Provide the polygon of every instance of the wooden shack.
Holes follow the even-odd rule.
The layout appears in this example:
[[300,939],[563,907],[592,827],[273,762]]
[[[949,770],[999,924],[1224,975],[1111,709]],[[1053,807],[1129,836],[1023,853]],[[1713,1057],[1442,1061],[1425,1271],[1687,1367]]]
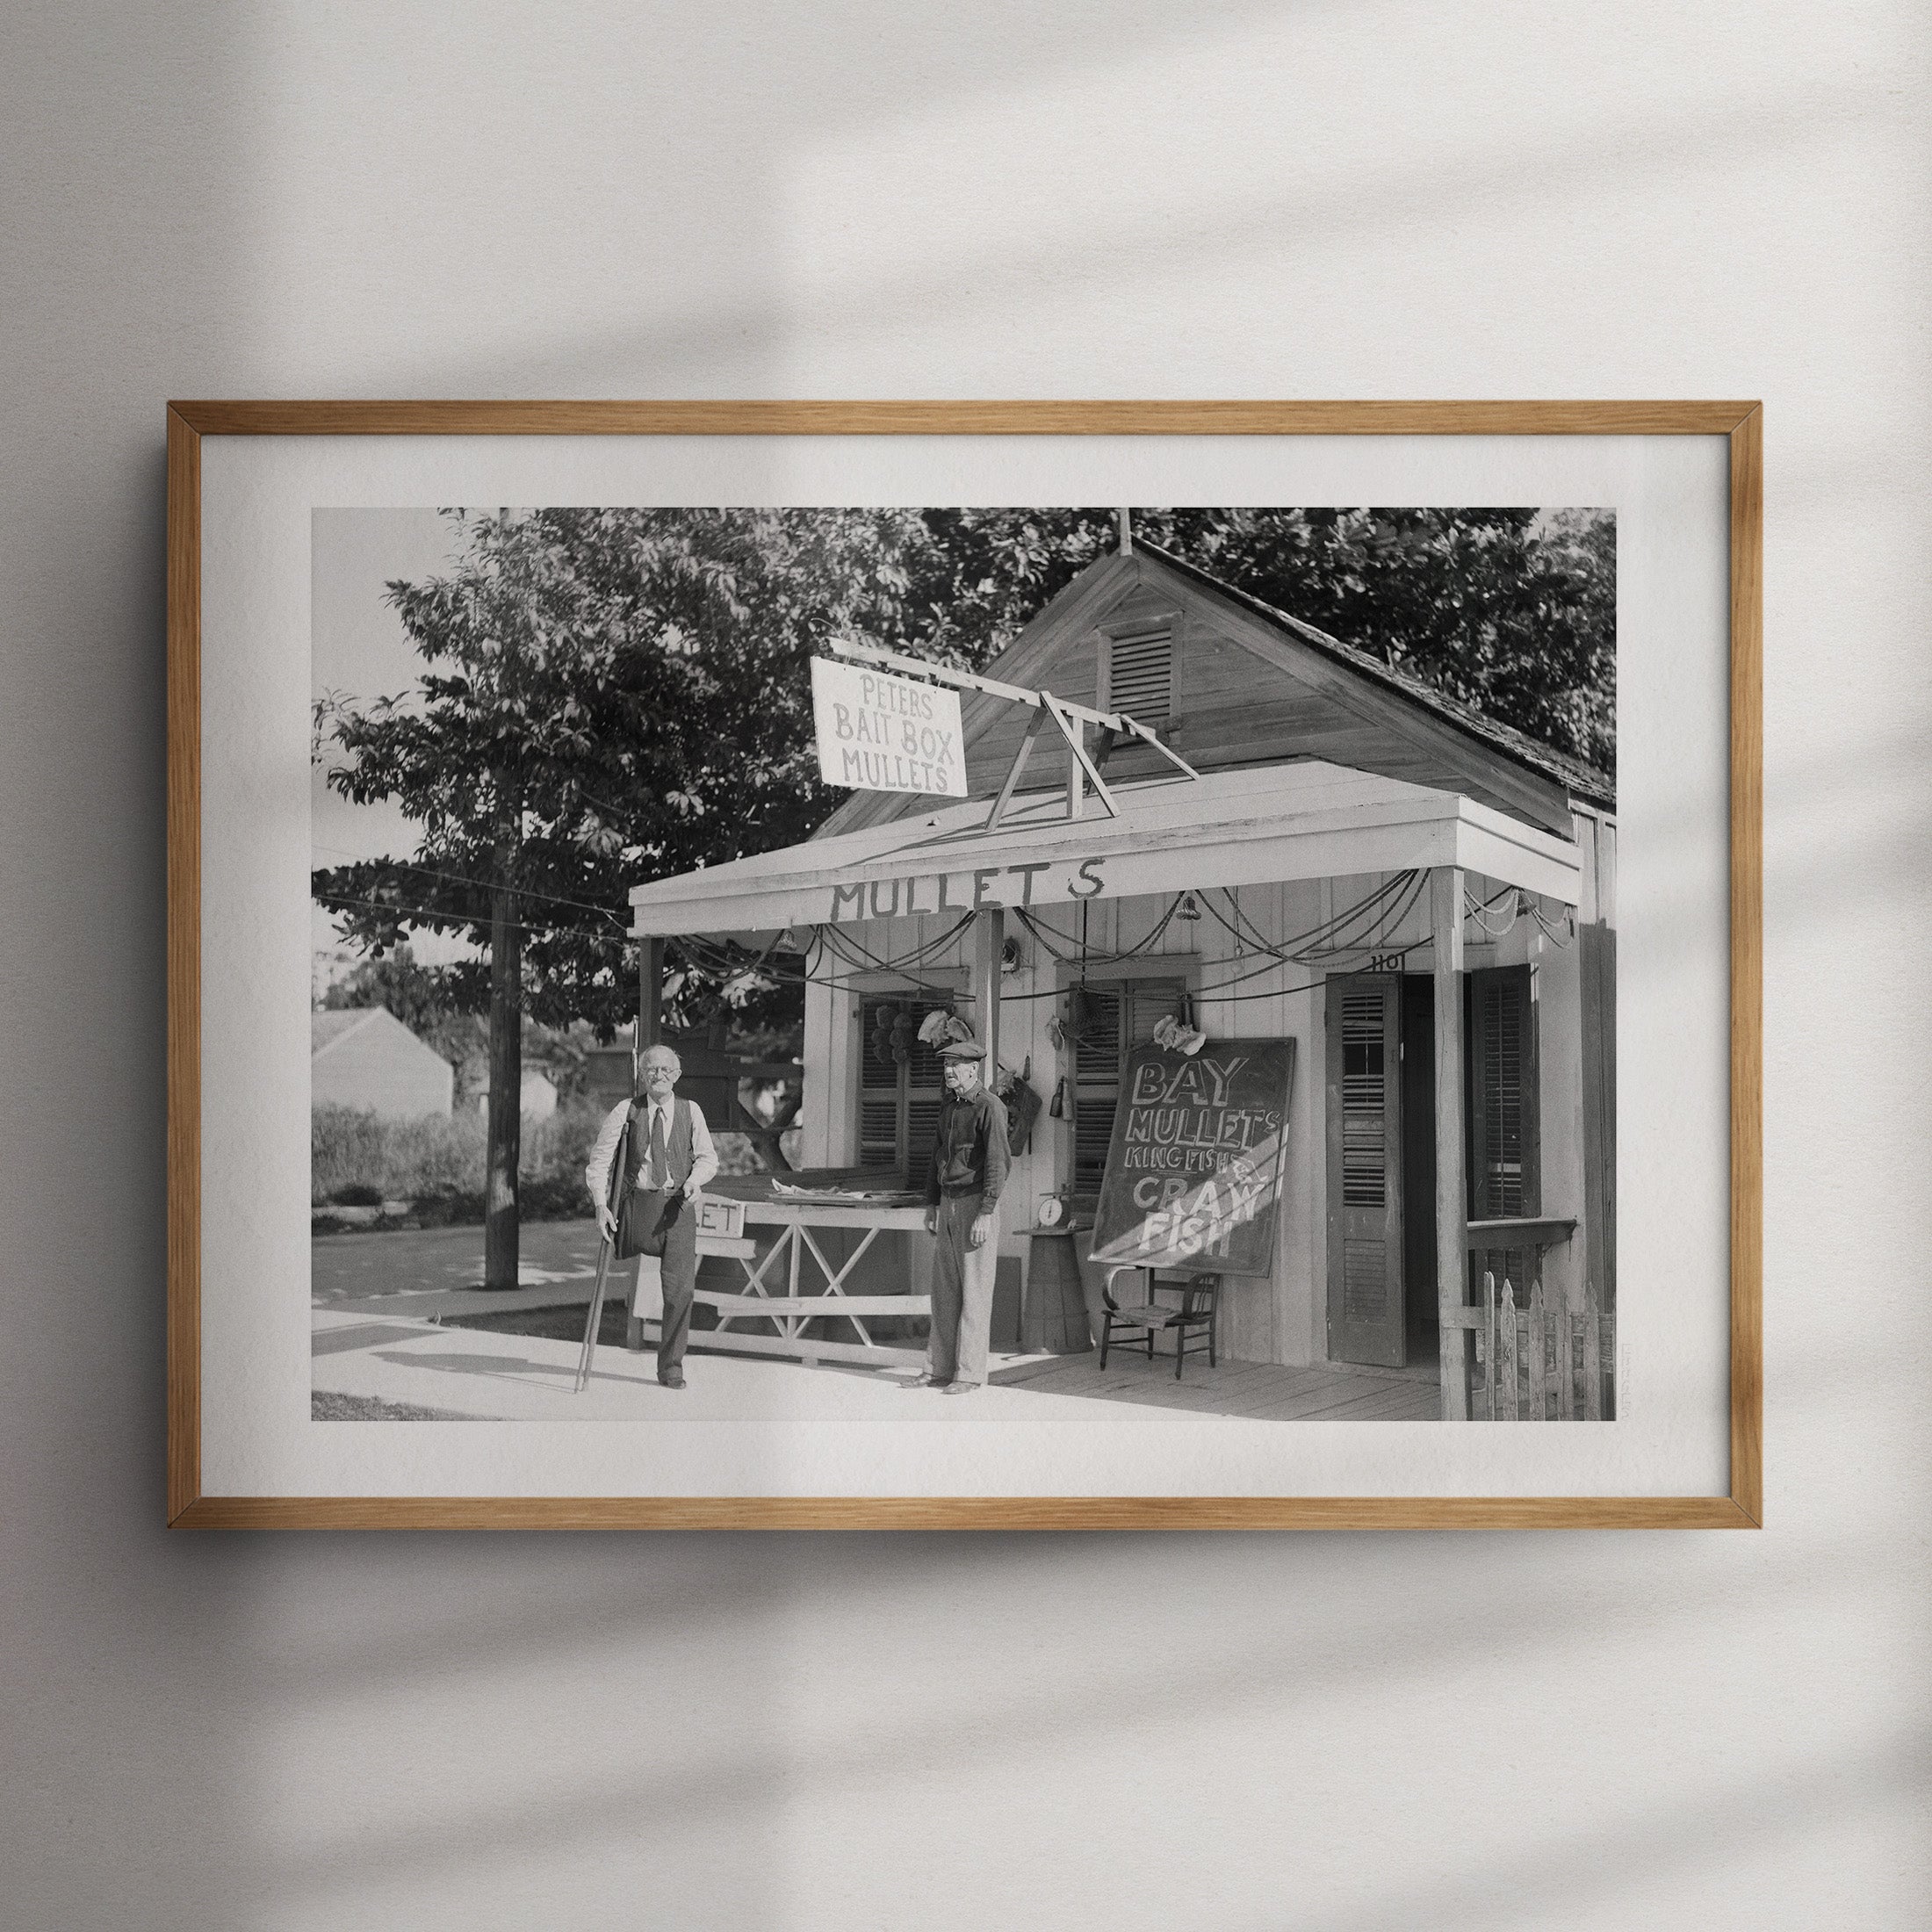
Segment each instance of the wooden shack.
[[1218,1039],[1289,1039],[1297,1050],[1272,1273],[1230,1283],[1222,1300],[1222,1349],[1236,1359],[1295,1366],[1341,1361],[1437,1373],[1445,1417],[1608,1415],[1615,1296],[1614,793],[1606,776],[1144,543],[1095,562],[1042,609],[986,676],[1150,728],[1197,775],[1134,737],[1087,725],[1061,744],[1025,704],[979,689],[963,698],[967,801],[856,792],[803,845],[635,889],[647,1030],[667,947],[699,934],[766,945],[785,928],[807,957],[803,1181],[886,1198],[919,1176],[938,1111],[938,1063],[916,1042],[918,1021],[936,1005],[963,1015],[1045,1104],[1010,1184],[1002,1250],[1024,1283],[1041,1202],[1058,1199],[1078,1226],[1099,1191],[1126,1056],[1171,1015]]

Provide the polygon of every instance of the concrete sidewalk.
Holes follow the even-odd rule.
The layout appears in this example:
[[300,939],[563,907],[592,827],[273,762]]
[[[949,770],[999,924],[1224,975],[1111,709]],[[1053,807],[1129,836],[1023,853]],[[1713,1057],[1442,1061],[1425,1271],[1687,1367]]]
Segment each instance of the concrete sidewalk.
[[[696,1337],[685,1360],[686,1390],[665,1390],[655,1380],[655,1356],[606,1345],[597,1349],[591,1381],[581,1396],[571,1393],[580,1352],[578,1343],[463,1328],[444,1328],[407,1316],[336,1306],[313,1311],[313,1388],[436,1409],[468,1419],[602,1420],[1057,1420],[1095,1421],[1099,1404],[1077,1397],[992,1385],[962,1398],[910,1388],[910,1372],[827,1366],[813,1368],[786,1359],[706,1352]],[[1013,1370],[1040,1358],[1002,1356],[991,1362],[995,1373]],[[510,1298],[493,1295],[489,1305],[501,1308]]]

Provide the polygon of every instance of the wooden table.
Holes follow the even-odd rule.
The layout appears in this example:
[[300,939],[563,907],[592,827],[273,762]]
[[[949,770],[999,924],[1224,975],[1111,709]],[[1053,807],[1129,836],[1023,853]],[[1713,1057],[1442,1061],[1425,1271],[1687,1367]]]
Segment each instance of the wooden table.
[[[765,1177],[726,1177],[710,1191],[707,1205],[725,1209],[744,1232],[703,1231],[698,1244],[701,1265],[707,1258],[735,1264],[740,1279],[723,1288],[702,1273],[694,1300],[717,1311],[717,1327],[693,1332],[693,1344],[708,1349],[878,1366],[925,1365],[925,1347],[876,1340],[867,1324],[884,1318],[930,1320],[930,1295],[920,1291],[926,1258],[919,1243],[909,1243],[905,1292],[866,1292],[862,1278],[877,1274],[883,1258],[876,1245],[882,1234],[924,1235],[926,1208],[915,1194],[876,1186],[879,1177],[839,1173],[821,1194],[776,1194]],[[884,1198],[875,1201],[840,1198],[840,1182],[850,1188],[869,1182]],[[860,1236],[842,1255],[826,1251],[847,1244],[822,1239],[827,1230]],[[833,1339],[811,1330],[829,1322],[840,1324]],[[631,1335],[642,1345],[642,1318],[634,1308]],[[804,1177],[785,1176],[795,1186]]]

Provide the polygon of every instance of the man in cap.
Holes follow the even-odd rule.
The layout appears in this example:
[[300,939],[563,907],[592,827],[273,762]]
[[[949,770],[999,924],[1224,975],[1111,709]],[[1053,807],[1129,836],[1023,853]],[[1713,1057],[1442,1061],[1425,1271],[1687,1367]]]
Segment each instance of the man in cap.
[[[656,1377],[662,1385],[677,1390],[686,1387],[681,1366],[689,1329],[696,1270],[696,1195],[718,1170],[717,1157],[701,1110],[694,1102],[674,1095],[682,1065],[674,1049],[657,1043],[645,1049],[638,1064],[639,1097],[612,1109],[595,1139],[585,1173],[602,1233],[614,1236],[616,1259],[649,1255],[660,1257],[662,1302]],[[611,1167],[628,1119],[629,1123],[624,1186],[617,1215],[609,1207]]]
[[939,1049],[947,1098],[942,1103],[926,1187],[926,1229],[937,1238],[932,1276],[932,1309],[926,1370],[913,1386],[941,1388],[948,1395],[964,1395],[984,1385],[997,1261],[999,1196],[1011,1164],[1006,1107],[982,1080],[983,1046],[970,1038],[949,1042]]

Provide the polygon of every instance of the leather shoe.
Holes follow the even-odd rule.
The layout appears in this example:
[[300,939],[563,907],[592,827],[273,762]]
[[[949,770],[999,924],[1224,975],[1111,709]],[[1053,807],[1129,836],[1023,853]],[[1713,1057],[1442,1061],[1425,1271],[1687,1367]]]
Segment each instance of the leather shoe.
[[956,1381],[944,1387],[942,1393],[950,1395],[961,1395],[975,1392],[981,1385]]
[[904,1386],[912,1389],[935,1388],[943,1392],[949,1385],[939,1381],[928,1373],[923,1373]]
[[682,1389],[687,1386],[681,1371],[673,1370],[659,1378],[660,1386],[673,1389]]

